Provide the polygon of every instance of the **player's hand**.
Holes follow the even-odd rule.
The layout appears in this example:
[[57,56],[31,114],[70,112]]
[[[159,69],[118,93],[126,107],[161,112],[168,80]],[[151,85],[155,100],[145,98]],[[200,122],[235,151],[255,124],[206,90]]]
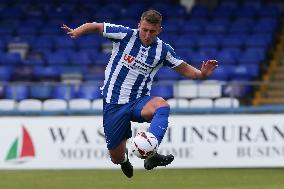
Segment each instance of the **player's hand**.
[[201,73],[203,77],[207,77],[211,75],[213,72],[218,66],[218,61],[216,60],[208,60],[205,62],[204,60],[201,68]]
[[78,30],[77,29],[73,29],[64,24],[61,26],[61,30],[62,29],[72,38],[76,38],[80,36],[80,34]]

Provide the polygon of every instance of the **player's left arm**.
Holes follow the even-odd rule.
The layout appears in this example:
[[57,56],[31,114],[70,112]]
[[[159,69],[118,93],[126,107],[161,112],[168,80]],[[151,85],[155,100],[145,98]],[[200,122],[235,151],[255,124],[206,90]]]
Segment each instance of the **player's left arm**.
[[204,60],[200,70],[192,66],[185,62],[183,62],[179,65],[173,68],[176,71],[182,75],[188,78],[195,79],[203,79],[211,75],[215,69],[216,68],[218,67],[218,61],[216,60],[208,60],[205,62]]

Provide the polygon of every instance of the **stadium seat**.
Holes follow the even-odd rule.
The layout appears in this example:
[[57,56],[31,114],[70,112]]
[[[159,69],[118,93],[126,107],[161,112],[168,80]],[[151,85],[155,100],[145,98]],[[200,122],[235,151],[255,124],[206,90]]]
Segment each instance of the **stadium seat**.
[[165,81],[167,80],[170,81],[168,80],[174,81],[172,80],[177,80],[181,79],[180,73],[179,75],[176,71],[175,71],[169,68],[165,67],[161,67],[160,69],[155,76],[155,79],[159,81],[163,81],[161,80]]
[[80,66],[84,65],[88,65],[92,64],[93,61],[91,59],[88,52],[78,51],[80,52],[77,52],[70,54],[69,59],[70,59],[70,63],[74,65],[80,65]]
[[265,33],[267,34],[255,34],[248,36],[245,42],[245,46],[248,47],[259,47],[268,48],[268,47],[272,42],[273,38],[272,40],[272,36],[273,35]]
[[160,96],[166,99],[174,97],[173,96],[173,86],[171,85],[155,84],[157,85],[153,85],[150,92],[151,96]]
[[39,99],[43,100],[47,99],[52,98],[52,86],[48,84],[44,84],[44,83],[42,84],[35,84],[30,86],[29,89],[29,97],[35,99]]
[[264,61],[266,56],[266,52],[264,48],[248,48],[241,54],[240,54],[238,62],[240,64],[258,64],[260,65],[262,61]]
[[76,94],[76,98],[82,98],[92,100],[100,98],[102,98],[101,92],[100,90],[100,86],[99,88],[98,84],[92,83],[94,84],[87,83],[85,84],[80,85],[80,86]]
[[40,36],[42,37],[37,38],[32,45],[32,50],[35,51],[39,49],[45,49],[52,50],[54,47],[54,38],[49,36]]
[[0,99],[0,111],[11,111],[16,110],[17,106],[17,101],[13,99]]
[[69,64],[69,60],[68,53],[64,52],[56,52],[54,53],[46,54],[45,57],[48,65],[65,65]]
[[247,35],[243,34],[226,34],[228,35],[224,35],[223,38],[220,39],[221,47],[226,48],[226,47],[230,47],[243,48],[245,41]]
[[239,54],[235,53],[232,52],[232,51],[224,49],[224,50],[221,51],[217,54],[216,59],[222,64],[227,64],[232,65],[237,64],[239,55],[240,53]]
[[198,85],[198,97],[201,98],[214,98],[221,97],[222,95],[222,86],[220,82],[215,80],[207,80],[200,82]]
[[225,97],[221,97],[214,100],[214,107],[219,108],[228,108],[239,107],[240,103],[238,99],[237,98]]
[[69,38],[69,36],[57,36],[59,37],[55,38],[54,43],[55,41],[54,45],[55,49],[71,49],[75,50],[76,46],[76,41]]
[[169,104],[171,108],[189,108],[189,100],[185,98],[170,98],[172,99],[167,99],[167,103]]
[[88,99],[71,99],[68,101],[69,107],[69,109],[72,110],[90,110],[91,108],[91,101]]
[[19,65],[15,67],[14,66],[11,77],[11,81],[19,81],[23,82],[25,81],[29,82],[33,80],[33,70],[32,66],[28,65]]
[[11,77],[12,69],[10,66],[0,66],[0,80],[1,82],[5,81],[9,81]]
[[1,53],[0,51],[0,64],[5,65],[18,65],[22,63],[21,55],[18,53]]
[[28,98],[28,89],[26,85],[6,85],[4,88],[4,98],[18,100],[22,100]]
[[197,83],[195,81],[189,80],[180,80],[174,84],[174,98],[196,98],[197,96],[198,91],[197,90]]
[[96,99],[92,101],[92,109],[95,110],[103,110],[103,99],[99,98],[101,99]]
[[24,99],[18,102],[18,110],[21,111],[41,111],[42,109],[42,102],[40,100],[36,99]]
[[212,80],[227,81],[229,77],[227,76],[229,76],[228,72],[223,65],[219,65],[221,66],[218,66],[218,68],[214,70],[213,74],[208,77],[208,79]]
[[60,76],[61,72],[60,67],[56,66],[34,66],[33,68],[33,72],[34,80],[37,81],[43,81],[41,82],[48,81],[58,81],[60,80]]
[[76,97],[76,93],[74,85],[63,84],[61,85],[56,85],[53,87],[52,94],[52,98],[57,99],[61,99],[68,100],[72,99]]
[[62,99],[48,99],[44,101],[43,102],[43,110],[46,111],[59,111],[66,110],[68,109],[68,105],[66,101]]
[[210,98],[194,98],[196,99],[191,99],[189,103],[190,108],[212,108],[213,106],[213,100]]
[[219,48],[219,40],[216,36],[210,35],[205,35],[201,36],[200,38],[198,38],[196,42],[198,48],[199,46],[199,48],[206,47],[212,47]]

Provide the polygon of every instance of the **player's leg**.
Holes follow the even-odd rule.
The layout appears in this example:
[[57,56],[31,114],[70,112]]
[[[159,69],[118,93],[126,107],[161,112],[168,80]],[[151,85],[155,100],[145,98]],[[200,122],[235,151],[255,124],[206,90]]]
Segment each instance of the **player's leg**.
[[141,115],[145,120],[150,121],[151,119],[151,122],[149,130],[158,140],[159,144],[160,144],[166,132],[168,125],[168,119],[170,110],[170,106],[169,105],[163,98],[159,97],[155,97],[148,102],[146,103],[141,112]]
[[128,158],[128,152],[126,148],[126,139],[122,141],[119,146],[114,149],[110,150],[109,151],[112,162],[116,164],[120,164],[123,172],[128,178],[131,178],[133,175],[133,167],[130,162]]
[[[149,132],[150,132],[155,135],[158,140],[160,144],[164,136],[168,126],[168,122],[169,112],[170,108],[168,104],[163,98],[159,97],[145,97],[143,98],[147,100],[141,100],[139,104],[137,105],[136,110],[134,115],[140,114],[140,119],[136,118],[137,119],[133,121],[137,121],[141,122],[146,121],[151,121]],[[169,164],[174,160],[174,156],[170,154],[171,155],[162,155],[157,153],[152,156],[146,159],[145,158],[144,165],[145,169],[150,170],[158,166],[165,166]]]
[[111,159],[111,161],[115,164],[119,164],[127,160],[126,151],[126,139],[124,140],[114,149],[110,149],[109,152]]
[[129,178],[133,176],[133,168],[130,162],[129,161],[126,146],[126,140],[131,137],[132,133],[131,130],[130,117],[128,112],[127,111],[128,108],[121,105],[104,105],[104,114],[103,121],[104,131],[106,139],[107,147],[109,150],[111,161],[116,164],[120,164],[123,172]]

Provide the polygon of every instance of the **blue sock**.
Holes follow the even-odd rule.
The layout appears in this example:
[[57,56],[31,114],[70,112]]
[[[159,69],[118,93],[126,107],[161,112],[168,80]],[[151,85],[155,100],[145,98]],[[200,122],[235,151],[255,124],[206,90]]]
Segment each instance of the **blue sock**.
[[170,109],[169,107],[161,107],[157,109],[156,110],[154,114],[153,118],[150,125],[149,132],[151,133],[158,139],[158,143],[160,144],[167,130],[168,124],[168,120]]

